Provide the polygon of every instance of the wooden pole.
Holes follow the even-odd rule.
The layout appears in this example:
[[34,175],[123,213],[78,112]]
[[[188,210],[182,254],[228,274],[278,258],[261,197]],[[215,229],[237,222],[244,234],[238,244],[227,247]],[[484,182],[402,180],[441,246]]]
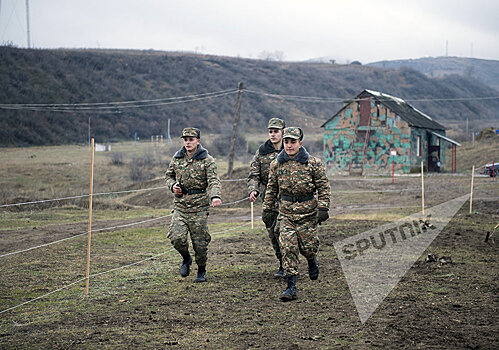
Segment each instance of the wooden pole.
[[89,208],[88,231],[87,254],[86,280],[85,296],[88,296],[89,284],[90,262],[90,255],[91,239],[92,217],[93,190],[93,179],[94,157],[94,138],[91,139],[91,160],[90,181],[89,204]]
[[470,199],[470,208],[469,212],[471,215],[472,211],[472,206],[473,190],[474,174],[475,165],[473,165],[472,170],[471,186]]
[[250,209],[251,215],[251,229],[254,229],[254,203],[252,202],[250,202],[250,207],[251,211]]
[[227,173],[229,178],[232,176],[235,151],[235,147],[237,136],[239,119],[240,119],[241,100],[243,89],[243,84],[241,81],[238,86],[238,92],[235,110],[232,135],[231,139],[230,148],[228,159],[228,169]]
[[422,190],[422,214],[424,215],[424,183],[424,174],[423,161],[421,161],[421,172]]

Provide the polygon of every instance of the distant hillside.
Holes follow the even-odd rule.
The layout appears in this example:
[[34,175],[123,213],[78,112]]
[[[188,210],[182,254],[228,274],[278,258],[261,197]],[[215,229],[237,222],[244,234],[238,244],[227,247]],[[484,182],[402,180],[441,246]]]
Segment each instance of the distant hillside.
[[[116,101],[147,100],[198,94],[237,88],[238,82],[243,81],[245,89],[273,94],[290,95],[286,98],[276,98],[246,91],[242,98],[240,133],[246,133],[264,129],[269,117],[283,116],[290,125],[298,125],[317,132],[321,124],[341,108],[343,102],[330,102],[298,99],[289,96],[309,96],[348,99],[366,88],[380,91],[409,100],[420,99],[444,99],[478,97],[497,95],[497,91],[492,92],[490,87],[476,80],[457,75],[431,78],[409,68],[394,70],[357,65],[346,65],[276,62],[213,56],[150,51],[104,50],[34,50],[0,47],[0,104],[13,103],[90,103]],[[226,96],[186,103],[170,104],[144,108],[118,108],[102,112],[94,111],[84,113],[50,112],[0,109],[0,145],[15,145],[81,143],[88,139],[88,122],[91,117],[92,136],[101,141],[132,139],[135,131],[143,139],[166,132],[167,120],[171,118],[171,135],[176,137],[184,126],[193,125],[202,128],[204,132],[223,133],[230,136],[236,98],[234,93]],[[410,102],[415,106],[445,125],[449,120],[499,120],[499,100],[467,101]]]
[[375,62],[367,64],[370,66],[385,68],[397,69],[401,67],[408,67],[416,70],[430,77],[440,77],[448,75],[455,74],[468,78],[474,78],[490,86],[499,92],[499,61],[495,60],[488,60],[471,58],[455,57],[428,57],[426,58],[404,60],[395,60]]

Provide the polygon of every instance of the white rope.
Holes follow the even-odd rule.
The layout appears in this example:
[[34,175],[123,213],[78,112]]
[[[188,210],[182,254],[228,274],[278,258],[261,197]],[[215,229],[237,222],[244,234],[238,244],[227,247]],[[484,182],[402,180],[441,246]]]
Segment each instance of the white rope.
[[[0,255],[0,258],[25,252],[33,250],[39,248],[44,247],[61,242],[78,237],[84,235],[88,234],[88,231],[86,231],[75,235],[58,240],[40,245],[29,248]],[[167,217],[174,215],[172,214],[167,214],[167,215],[140,221],[127,224],[123,224],[99,229],[91,230],[91,232],[98,232],[120,228],[128,227],[137,225],[149,222],[160,220]],[[243,198],[243,199],[223,204],[220,206],[225,206],[234,204],[239,203],[248,199],[249,198]]]
[[[29,248],[23,250],[7,253],[0,256],[0,258],[11,255],[13,255],[29,251],[35,249],[47,246],[54,244],[71,239],[84,235],[88,234],[88,231],[87,231],[69,237],[40,245]],[[168,217],[174,214],[169,214],[167,215],[155,218],[144,220],[132,223],[120,225],[93,230],[90,232],[99,232],[112,229],[132,226],[137,225],[148,222],[159,220]]]
[[[52,199],[40,200],[27,202],[15,203],[0,205],[0,209],[1,207],[22,206],[20,205],[37,204],[47,202],[59,201],[64,200],[75,199],[89,197],[89,193],[84,195],[79,195]],[[137,192],[143,191],[147,191],[159,189],[168,188],[168,186],[161,186],[157,187],[149,188],[133,190],[128,190],[109,192],[94,193],[93,196],[106,195],[117,194]]]
[[[90,275],[89,278],[92,278],[122,269],[136,265],[140,264],[166,254],[174,250],[174,248],[171,248],[163,252],[141,260],[125,265],[108,270]],[[0,314],[4,313],[22,306],[27,304],[41,299],[45,297],[67,288],[87,279],[85,277],[77,280],[69,284],[63,286],[57,289],[22,303],[6,309],[0,311]],[[246,226],[250,225],[252,223],[247,223],[232,228],[212,233],[212,237],[217,234],[226,232],[230,231]]]
[[238,179],[222,179],[221,182],[232,182],[245,181],[248,179],[246,178],[240,178]]

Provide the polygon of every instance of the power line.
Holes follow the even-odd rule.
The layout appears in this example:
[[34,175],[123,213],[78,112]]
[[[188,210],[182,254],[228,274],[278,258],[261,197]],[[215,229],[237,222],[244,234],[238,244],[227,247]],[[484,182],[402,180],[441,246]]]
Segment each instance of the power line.
[[107,111],[109,113],[121,113],[120,109],[143,108],[154,107],[182,103],[192,102],[204,100],[212,98],[221,97],[232,94],[237,92],[239,90],[223,90],[223,91],[207,93],[196,95],[185,96],[151,100],[129,101],[114,102],[94,103],[60,104],[0,104],[0,109],[21,110],[41,111],[60,112],[80,112],[101,111]]
[[[267,93],[262,91],[252,90],[245,89],[244,92],[251,93],[261,95],[272,98],[287,100],[293,100],[303,102],[320,102],[331,103],[360,101],[361,99],[342,98],[334,97],[306,96],[278,94]],[[404,99],[405,102],[434,102],[445,101],[460,101],[483,100],[488,100],[499,99],[499,96],[488,96],[484,97],[474,97],[452,98],[432,98],[410,99]],[[392,99],[380,97],[376,98],[380,101],[392,101]]]

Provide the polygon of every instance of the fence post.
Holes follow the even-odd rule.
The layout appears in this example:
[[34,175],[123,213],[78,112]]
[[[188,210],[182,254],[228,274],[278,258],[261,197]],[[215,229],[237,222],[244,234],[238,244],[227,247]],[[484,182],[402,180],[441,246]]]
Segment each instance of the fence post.
[[424,174],[423,161],[421,161],[421,172],[422,190],[422,215],[424,215],[424,183]]
[[472,208],[473,192],[473,187],[474,177],[474,173],[475,165],[473,165],[472,170],[471,186],[470,195],[470,205],[469,214],[473,213],[472,212]]
[[90,262],[91,235],[92,221],[92,214],[93,192],[93,179],[94,157],[94,138],[91,139],[91,159],[90,180],[89,203],[89,208],[88,231],[87,254],[86,280],[85,296],[88,296],[89,284]]
[[254,227],[254,203],[252,202],[250,202],[250,206],[251,220],[251,228],[253,231]]

